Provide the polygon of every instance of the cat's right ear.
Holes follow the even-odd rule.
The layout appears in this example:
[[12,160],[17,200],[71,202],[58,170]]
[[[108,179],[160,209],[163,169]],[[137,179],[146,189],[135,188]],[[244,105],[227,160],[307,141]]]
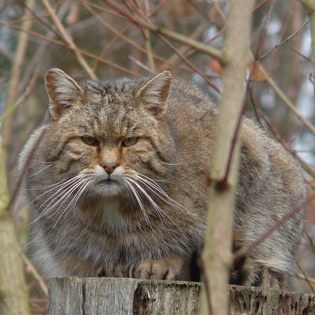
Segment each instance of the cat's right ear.
[[56,68],[51,68],[53,69],[48,70],[45,77],[46,89],[49,97],[50,103],[50,112],[53,119],[59,119],[67,108],[69,108],[76,104],[83,93],[82,88],[69,76],[61,70]]

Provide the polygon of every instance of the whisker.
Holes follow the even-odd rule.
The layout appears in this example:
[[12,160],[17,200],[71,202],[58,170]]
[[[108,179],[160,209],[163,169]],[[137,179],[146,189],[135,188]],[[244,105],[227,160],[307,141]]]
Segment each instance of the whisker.
[[[71,198],[71,193],[76,190],[80,186],[82,182],[81,181],[77,181],[79,182],[74,183],[72,187],[71,187],[67,190],[66,191],[63,195],[51,208],[54,209],[54,212],[57,212],[68,199],[70,196]],[[58,205],[59,204],[58,208],[54,208]],[[50,218],[53,214],[49,217],[47,218]]]
[[160,161],[160,163],[173,166],[179,166],[184,164],[181,163],[171,163]]
[[[69,212],[64,216],[64,213],[66,213],[68,207],[70,206],[74,206],[74,202],[77,203],[77,202],[80,198],[86,191],[86,189],[93,179],[89,178],[84,179],[85,184],[84,185],[71,201],[70,203],[63,212],[57,221],[51,229],[53,229],[61,218],[63,217],[63,221],[66,217],[70,212]],[[69,197],[71,197],[71,193],[70,195],[68,190],[65,194],[64,192],[63,198],[60,199],[65,201],[59,205],[58,209],[53,209],[56,211],[60,208],[63,203],[68,200]],[[31,240],[28,244],[28,246],[31,246],[41,237],[40,236],[34,237]],[[69,188],[79,187],[78,186],[79,183],[72,183],[73,186]],[[30,224],[32,224],[40,218],[38,217]],[[47,210],[45,213],[49,212],[54,207],[50,207],[48,212]],[[58,202],[53,205],[55,206],[59,204],[60,200]],[[43,213],[42,214],[41,212],[40,217],[42,217]],[[71,211],[72,214],[74,212],[72,211]],[[62,193],[58,195],[60,196]]]
[[75,186],[80,182],[81,176],[77,176],[75,177],[70,179],[63,183],[59,183],[59,187],[58,185],[55,187],[45,192],[33,200],[30,204],[34,203],[37,200],[44,196],[51,191],[54,191],[57,186],[57,191],[56,191],[47,199],[45,201],[41,206],[41,209],[44,205],[46,207],[45,208],[41,210],[41,212],[37,218],[33,220],[34,221],[29,224],[33,224],[36,222],[43,216],[50,211],[51,207],[50,207],[56,200],[58,201],[54,204],[55,206],[60,203],[60,196],[65,195],[65,192],[62,190],[67,190],[70,186],[70,190],[73,186]]
[[156,204],[156,203],[143,188],[143,187],[140,186],[140,184],[133,180],[129,178],[129,181],[133,182],[139,189],[143,194],[150,202],[156,211],[160,219],[162,219],[161,214],[165,216],[170,220],[171,220],[167,214],[161,209],[161,207]]
[[[25,190],[29,191],[44,190],[49,188],[53,188],[48,191],[50,191],[59,186],[66,184],[76,179],[80,178],[80,175],[78,175],[76,176],[71,178],[65,181],[59,182],[45,186],[36,186],[32,188],[27,189]],[[35,200],[38,198],[34,199]],[[41,194],[40,196],[42,196]]]
[[[44,201],[39,210],[41,210],[42,212],[39,217],[46,213],[46,208],[50,206],[50,204],[56,200],[63,192],[63,190],[72,185],[79,180],[77,177],[76,179],[72,179],[67,181],[64,183],[62,183],[55,187],[46,191],[37,197],[33,200],[27,205],[29,206],[39,199],[47,194],[52,191],[54,191],[54,192],[49,198]],[[41,209],[47,203],[49,204],[42,210]],[[37,220],[39,218],[36,218],[36,222]],[[57,188],[57,192],[56,190]]]
[[165,178],[163,179],[157,178],[159,179],[155,178],[153,179],[143,174],[136,172],[136,175],[139,176],[140,176],[155,183],[158,182],[164,182],[171,183],[173,182],[169,180],[171,179],[166,178],[165,180]]
[[131,179],[126,177],[126,181],[125,182],[133,194],[137,201],[140,207],[142,213],[146,222],[151,226],[153,226],[152,225],[146,212],[140,197],[135,189],[129,181]]
[[29,174],[29,177],[33,177],[37,175],[48,168],[54,165],[52,164],[54,163],[49,163],[51,164],[47,165],[36,172],[31,174],[30,176]]
[[[85,182],[84,184],[81,182],[78,184],[82,185],[79,190],[67,206],[62,212],[52,228],[53,229],[54,229],[56,225],[60,222],[64,221],[71,211],[69,211],[67,212],[68,209],[72,209],[77,203],[83,193],[89,184],[91,183],[92,179],[85,179],[84,182]],[[69,192],[68,196],[71,196]],[[67,199],[66,197],[65,202]]]
[[135,176],[138,180],[142,182],[147,188],[155,194],[161,199],[168,204],[178,209],[183,210],[186,212],[189,211],[191,216],[192,215],[191,211],[190,211],[185,207],[179,203],[175,200],[169,197],[167,193],[163,190],[161,186],[151,179],[143,174],[137,173]]

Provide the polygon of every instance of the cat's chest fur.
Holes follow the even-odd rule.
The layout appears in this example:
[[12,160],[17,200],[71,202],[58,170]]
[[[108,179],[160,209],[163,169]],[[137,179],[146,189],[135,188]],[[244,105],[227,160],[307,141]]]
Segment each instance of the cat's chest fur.
[[124,231],[127,229],[128,225],[126,221],[123,216],[122,209],[123,211],[122,206],[120,200],[117,198],[108,198],[101,201],[97,206],[96,204],[97,210],[100,214],[100,224],[109,227],[114,231]]

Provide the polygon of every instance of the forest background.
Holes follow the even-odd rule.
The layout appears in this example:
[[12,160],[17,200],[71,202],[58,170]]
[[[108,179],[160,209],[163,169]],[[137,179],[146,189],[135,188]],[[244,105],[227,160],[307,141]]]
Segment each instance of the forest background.
[[[2,173],[2,180],[7,179],[7,186],[10,218],[12,217],[26,277],[30,305],[32,314],[43,314],[45,309],[46,285],[26,257],[28,211],[26,202],[20,192],[20,178],[17,172],[17,157],[23,145],[33,129],[41,124],[47,111],[48,100],[44,85],[44,74],[50,67],[58,67],[78,80],[85,79],[109,79],[117,77],[148,75],[169,69],[174,77],[182,77],[193,81],[206,90],[216,94],[219,100],[222,90],[222,65],[217,51],[223,47],[228,7],[228,0],[172,0],[76,1],[29,0],[25,1],[4,1],[0,5],[0,120],[2,131],[2,144],[5,152],[6,174]],[[288,153],[293,155],[303,167],[307,181],[314,187],[315,169],[315,128],[314,83],[311,42],[311,1],[285,0],[257,0],[254,5],[251,41],[252,60],[247,67],[245,110],[246,115],[254,117],[267,132],[284,146]],[[315,209],[310,205],[306,212],[306,227],[297,261],[297,272],[292,277],[294,290],[312,292],[315,287],[315,247]]]

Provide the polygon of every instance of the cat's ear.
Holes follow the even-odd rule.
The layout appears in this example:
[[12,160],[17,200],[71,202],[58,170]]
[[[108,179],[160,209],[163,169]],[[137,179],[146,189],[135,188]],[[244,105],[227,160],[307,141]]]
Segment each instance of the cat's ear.
[[168,97],[172,78],[170,71],[164,71],[151,79],[143,86],[138,91],[136,95],[140,101],[154,116],[158,118],[162,116],[166,111],[166,101]]
[[50,103],[50,112],[53,119],[57,119],[61,117],[63,113],[66,109],[71,107],[77,103],[78,99],[82,96],[83,92],[82,88],[69,76],[61,70],[56,68],[51,68],[53,69],[48,70],[45,77],[46,89],[49,97]]

